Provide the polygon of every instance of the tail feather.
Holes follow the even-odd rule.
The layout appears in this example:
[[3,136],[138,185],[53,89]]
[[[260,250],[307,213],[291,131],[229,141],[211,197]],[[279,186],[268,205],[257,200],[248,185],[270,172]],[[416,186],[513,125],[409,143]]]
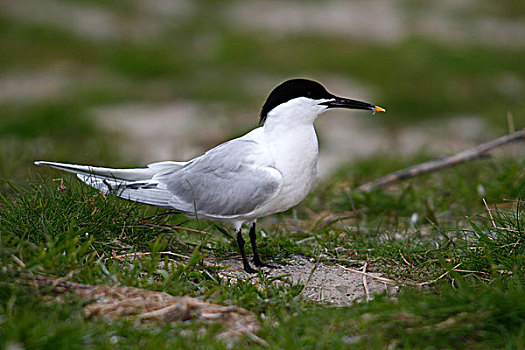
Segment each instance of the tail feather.
[[170,192],[158,186],[158,182],[152,179],[157,172],[180,168],[184,163],[178,162],[164,162],[151,164],[148,168],[124,169],[117,169],[71,164],[42,161],[38,161],[34,164],[46,166],[76,174],[79,179],[85,183],[106,193],[113,193],[121,198],[146,204],[166,208],[173,208],[169,203],[173,196]]
[[150,205],[166,208],[174,209],[169,203],[172,197],[173,197],[171,193],[164,189],[159,188],[155,182],[149,181],[143,181],[133,182],[110,179],[93,175],[87,175],[77,174],[78,178],[85,183],[104,192],[105,194],[112,193],[124,199]]
[[62,163],[42,161],[36,161],[35,164],[38,165],[46,166],[72,173],[84,175],[94,175],[111,179],[116,179],[120,180],[133,181],[147,180],[152,178],[154,174],[153,170],[149,168],[119,169],[89,166],[90,165],[81,165]]

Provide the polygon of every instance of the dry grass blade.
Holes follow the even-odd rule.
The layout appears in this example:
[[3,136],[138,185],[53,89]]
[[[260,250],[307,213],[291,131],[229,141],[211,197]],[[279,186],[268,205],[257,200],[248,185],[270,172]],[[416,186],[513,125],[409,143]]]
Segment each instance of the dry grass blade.
[[488,213],[492,224],[494,228],[497,228],[497,224],[496,226],[492,213],[491,209],[489,208],[487,203],[485,199],[486,198],[482,198],[482,200],[486,209]]
[[12,260],[22,268],[25,268],[26,266],[24,262],[19,258],[16,255],[12,254],[11,255]]
[[[130,257],[133,258],[152,255],[151,254],[151,252],[132,252],[134,253],[129,253],[112,256],[104,259],[104,261],[111,259],[122,261]],[[159,255],[166,255],[184,259],[188,260],[191,258],[188,256],[176,253],[169,251],[161,251],[163,252],[158,252]],[[204,265],[216,267],[222,267],[222,266],[215,264],[203,261]],[[172,260],[169,261],[174,261],[176,264],[176,261]]]
[[[370,294],[367,281],[367,275],[365,274],[363,274],[363,278],[362,276],[364,289],[365,290],[366,300],[367,302],[371,300],[370,295]],[[367,273],[366,272],[366,270],[368,263],[365,262],[364,266],[363,267],[363,273]]]
[[226,329],[218,335],[222,339],[239,338],[243,336],[256,337],[254,333],[259,330],[260,326],[254,314],[242,308],[214,304],[187,296],[173,296],[167,293],[151,291],[133,287],[109,286],[96,286],[63,281],[63,279],[56,279],[43,276],[36,276],[30,280],[32,285],[40,289],[46,288],[49,293],[54,293],[56,302],[61,300],[60,294],[71,293],[88,302],[84,307],[87,318],[98,317],[120,318],[127,317],[135,317],[141,321],[172,322],[195,320],[221,323]]
[[[446,271],[437,278],[432,280],[423,282],[416,284],[417,286],[421,286],[428,285],[432,284],[440,280],[449,274],[450,271]],[[458,264],[454,266],[452,270],[456,272],[457,266],[458,268],[461,264],[462,263],[458,263]]]
[[402,283],[394,280],[378,276],[365,272],[357,270],[338,264],[337,265],[345,270],[349,271],[353,273],[361,274],[368,277],[375,279],[382,282],[391,284],[396,285],[402,285]]
[[157,228],[164,228],[172,230],[180,230],[189,232],[202,234],[207,235],[212,235],[212,233],[196,229],[193,229],[180,226],[176,225],[159,224],[143,223],[141,224],[148,227]]

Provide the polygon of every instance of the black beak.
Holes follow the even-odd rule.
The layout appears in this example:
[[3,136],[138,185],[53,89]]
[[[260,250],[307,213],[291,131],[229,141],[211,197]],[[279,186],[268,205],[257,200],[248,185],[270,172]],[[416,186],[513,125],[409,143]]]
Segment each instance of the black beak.
[[354,109],[367,110],[371,110],[375,112],[387,112],[384,108],[364,102],[345,98],[338,97],[334,96],[332,100],[320,103],[321,105],[325,105],[329,108],[339,108]]

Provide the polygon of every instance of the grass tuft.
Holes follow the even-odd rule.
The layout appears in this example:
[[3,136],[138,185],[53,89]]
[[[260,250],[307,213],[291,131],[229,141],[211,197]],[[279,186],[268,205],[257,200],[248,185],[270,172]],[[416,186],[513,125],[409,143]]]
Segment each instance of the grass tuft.
[[[525,228],[521,161],[474,162],[443,173],[429,175],[367,194],[350,190],[349,183],[357,179],[340,176],[320,186],[303,205],[291,211],[262,221],[257,225],[267,233],[260,240],[261,255],[284,263],[296,254],[357,269],[367,263],[367,271],[378,272],[399,283],[402,291],[393,298],[387,294],[376,296],[372,301],[336,308],[305,300],[301,293],[303,286],[290,281],[287,276],[270,277],[263,272],[246,278],[225,278],[220,275],[221,267],[202,264],[203,259],[226,258],[236,253],[236,242],[226,227],[193,220],[108,196],[67,177],[64,181],[38,180],[23,188],[14,185],[0,199],[0,319],[3,331],[0,345],[15,344],[39,348],[54,343],[58,347],[109,347],[115,344],[128,347],[158,346],[162,348],[199,344],[221,348],[227,346],[214,337],[221,327],[201,323],[140,326],[130,321],[112,322],[84,319],[81,304],[72,296],[60,305],[48,304],[42,294],[23,281],[34,275],[58,277],[82,283],[130,286],[201,298],[217,303],[243,307],[255,313],[262,324],[259,341],[245,339],[240,341],[244,346],[258,347],[265,342],[272,348],[300,347],[361,348],[379,347],[422,348],[522,347],[525,342],[525,294],[524,287]],[[355,169],[370,167],[357,164]],[[480,183],[486,191],[480,194]]]

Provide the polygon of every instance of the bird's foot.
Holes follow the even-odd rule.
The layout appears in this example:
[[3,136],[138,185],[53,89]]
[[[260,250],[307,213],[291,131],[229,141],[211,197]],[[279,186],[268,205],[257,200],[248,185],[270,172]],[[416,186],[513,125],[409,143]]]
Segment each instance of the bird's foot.
[[282,267],[278,266],[275,266],[270,264],[264,263],[260,260],[258,260],[254,259],[253,262],[256,267],[264,267],[272,269],[279,269]]
[[259,265],[255,265],[258,267],[263,267],[271,269],[282,269],[280,268],[282,267],[269,264],[263,263]]
[[245,272],[248,273],[253,274],[258,273],[258,270],[254,269],[248,264],[244,264],[244,268],[243,266]]

